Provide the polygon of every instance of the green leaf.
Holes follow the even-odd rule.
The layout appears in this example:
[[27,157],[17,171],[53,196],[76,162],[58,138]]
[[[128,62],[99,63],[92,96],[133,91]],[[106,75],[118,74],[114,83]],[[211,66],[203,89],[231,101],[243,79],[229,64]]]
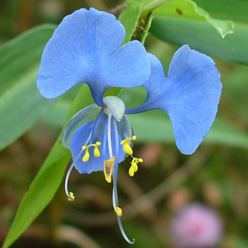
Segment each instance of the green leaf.
[[125,44],[130,41],[136,29],[136,27],[138,23],[141,12],[141,3],[140,3],[136,1],[129,1],[125,4],[127,4],[127,7],[125,11],[120,15],[119,19],[125,28],[126,32],[126,34],[123,44]]
[[1,76],[0,93],[0,149],[2,149],[18,138],[30,128],[34,125],[34,124],[54,103],[54,101],[44,99],[39,93],[36,86],[36,77],[42,51],[46,43],[53,32],[55,27],[51,25],[45,25],[33,29],[26,33],[2,46],[0,49],[0,72]]
[[62,99],[61,99],[56,102],[56,104],[43,116],[42,120],[50,125],[54,126],[63,127],[64,123],[65,123],[70,109],[70,102]]
[[[25,230],[47,205],[51,200],[56,192],[62,180],[66,166],[69,160],[70,156],[70,151],[67,149],[61,146],[60,142],[62,134],[62,131],[56,142],[49,155],[45,161],[36,177],[32,183],[28,191],[25,195],[20,205],[13,223],[6,239],[2,248],[6,248],[10,246]],[[87,86],[84,86],[77,96],[70,110],[68,120],[77,112],[84,107],[92,103],[92,98],[89,90]]]
[[226,36],[223,40],[215,31],[211,26],[206,23],[197,21],[183,19],[173,18],[168,18],[160,17],[158,18],[154,18],[150,32],[157,37],[162,40],[170,43],[179,45],[188,44],[190,47],[207,54],[211,56],[215,56],[222,59],[235,63],[248,64],[248,51],[247,47],[248,33],[248,25],[244,25],[240,26],[236,25],[234,29],[234,34]]
[[[23,233],[30,224],[38,215],[53,197],[57,189],[61,182],[64,172],[67,163],[70,157],[70,152],[65,152],[65,148],[62,148],[57,142],[51,152],[51,156],[49,156],[43,166],[43,168],[37,176],[31,185],[29,191],[25,195],[20,205],[14,221],[9,232],[7,237],[4,243],[3,248],[7,248]],[[54,158],[58,156],[55,162]]]
[[141,35],[142,33],[140,40],[143,44],[144,44],[147,37],[148,36],[151,25],[153,18],[153,14],[151,14],[147,16],[146,19],[143,19],[145,23],[143,28],[142,26],[141,29]]
[[131,0],[126,2],[126,6],[127,4],[127,8],[120,16],[120,20],[124,26],[126,30],[126,35],[123,44],[127,43],[131,40],[138,40],[144,43],[146,38],[147,38],[149,28],[150,28],[153,15],[149,14],[148,16],[142,16],[142,6],[144,5],[143,1]]
[[248,1],[246,0],[217,0],[219,1],[213,0],[194,0],[194,1],[198,6],[202,8],[215,18],[222,19],[222,20],[229,19],[237,23],[242,23],[247,24],[248,22],[248,14],[247,16],[248,10]]
[[154,12],[154,16],[157,17],[163,18],[164,17],[173,17],[179,19],[193,20],[201,22],[206,22],[210,24],[218,31],[222,38],[223,38],[228,34],[234,33],[233,32],[234,25],[232,21],[224,21],[212,18],[207,12],[197,6],[193,1],[187,0],[176,0],[171,2],[170,2],[161,7],[156,9]]

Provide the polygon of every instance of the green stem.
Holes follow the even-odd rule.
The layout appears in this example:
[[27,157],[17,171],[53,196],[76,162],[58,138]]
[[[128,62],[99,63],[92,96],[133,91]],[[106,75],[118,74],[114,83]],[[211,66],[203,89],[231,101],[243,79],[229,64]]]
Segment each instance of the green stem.
[[170,2],[175,1],[173,0],[156,0],[148,4],[146,4],[143,8],[143,12],[149,12],[157,8],[161,7],[161,6]]

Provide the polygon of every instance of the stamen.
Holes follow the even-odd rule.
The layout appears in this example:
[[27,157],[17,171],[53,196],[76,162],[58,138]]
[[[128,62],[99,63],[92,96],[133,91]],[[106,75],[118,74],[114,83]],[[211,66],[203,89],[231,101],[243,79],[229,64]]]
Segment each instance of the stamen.
[[111,183],[113,171],[113,167],[115,159],[115,156],[114,156],[110,159],[105,161],[104,166],[104,172],[105,180],[109,183]]
[[[90,156],[89,151],[88,153],[88,148],[85,152],[85,156],[84,154],[82,161],[85,162],[87,162],[89,160]],[[83,150],[85,150],[84,148]]]
[[132,166],[129,168],[129,176],[132,177],[134,176],[134,170]]
[[116,214],[120,217],[122,217],[122,209],[118,207],[117,206],[114,210]]
[[94,149],[94,156],[96,157],[100,157],[100,152],[98,148],[101,144],[102,143],[98,141],[97,143],[96,141],[96,145]]
[[69,177],[73,168],[75,163],[79,160],[82,155],[82,154],[85,149],[85,155],[84,155],[82,160],[83,162],[87,162],[89,159],[90,155],[88,151],[88,150],[90,146],[94,146],[94,155],[95,157],[99,157],[100,156],[100,152],[98,148],[101,144],[101,142],[97,141],[96,144],[93,144],[86,146],[90,141],[92,138],[96,128],[99,122],[101,116],[103,112],[103,109],[102,109],[99,114],[94,124],[93,128],[88,137],[86,141],[84,146],[82,146],[82,150],[79,153],[76,158],[71,165],[67,173],[65,181],[65,192],[68,198],[68,201],[74,201],[75,197],[73,193],[72,192],[68,192],[68,183]]
[[132,140],[136,140],[137,137],[135,136],[131,137],[132,138],[128,137],[121,141],[121,143],[123,146],[123,151],[128,154],[131,155],[133,154],[133,151],[130,145],[130,141]]
[[66,176],[65,183],[65,191],[68,198],[68,201],[74,201],[75,197],[73,193],[72,192],[68,192],[68,180],[72,170],[74,166],[73,162],[69,169]]
[[73,193],[71,192],[69,192],[68,201],[74,201],[75,199],[75,197]]
[[129,169],[129,176],[133,177],[135,172],[137,172],[138,168],[138,163],[144,162],[143,161],[143,159],[141,158],[136,158],[134,156],[131,162],[131,167]]
[[90,147],[94,147],[94,155],[95,157],[99,157],[100,156],[100,152],[98,148],[101,144],[101,142],[97,141],[96,144],[91,144],[87,146],[83,145],[85,146],[82,146],[82,150],[85,150],[85,155],[84,155],[82,160],[83,162],[87,162],[88,161],[90,157],[89,150]]

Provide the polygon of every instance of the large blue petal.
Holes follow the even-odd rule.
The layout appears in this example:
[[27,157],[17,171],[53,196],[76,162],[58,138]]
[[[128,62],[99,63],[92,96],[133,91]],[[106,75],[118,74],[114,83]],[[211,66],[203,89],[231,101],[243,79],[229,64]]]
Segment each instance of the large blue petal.
[[151,73],[149,80],[144,85],[147,90],[147,98],[144,104],[134,109],[127,110],[127,113],[134,113],[141,112],[153,109],[161,109],[167,112],[172,122],[177,146],[182,153],[187,154],[192,154],[200,144],[212,125],[216,115],[221,92],[222,85],[220,81],[220,74],[216,68],[213,60],[209,57],[194,50],[191,50],[186,44],[175,53],[170,66],[167,79],[164,75],[162,66],[156,56],[150,55]]
[[85,82],[90,86],[95,102],[99,105],[103,105],[102,97],[105,90],[110,87],[132,87],[140,85],[149,77],[150,68],[146,52],[142,44],[136,41],[134,41],[118,49],[124,39],[125,33],[124,27],[113,15],[98,11],[92,8],[89,10],[81,9],[64,18],[45,47],[42,57],[37,80],[37,84],[40,91],[43,96],[49,98],[53,98],[61,95],[76,84]]

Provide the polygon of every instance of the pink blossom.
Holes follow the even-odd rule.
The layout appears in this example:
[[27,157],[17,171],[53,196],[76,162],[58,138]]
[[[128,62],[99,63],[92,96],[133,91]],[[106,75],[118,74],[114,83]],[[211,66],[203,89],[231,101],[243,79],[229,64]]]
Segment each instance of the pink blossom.
[[192,204],[185,207],[180,211],[177,214],[171,222],[172,242],[179,247],[185,248],[185,247],[189,248],[200,247],[212,247],[217,245],[222,233],[222,224],[220,219],[218,215],[212,210],[206,207],[199,204]]

